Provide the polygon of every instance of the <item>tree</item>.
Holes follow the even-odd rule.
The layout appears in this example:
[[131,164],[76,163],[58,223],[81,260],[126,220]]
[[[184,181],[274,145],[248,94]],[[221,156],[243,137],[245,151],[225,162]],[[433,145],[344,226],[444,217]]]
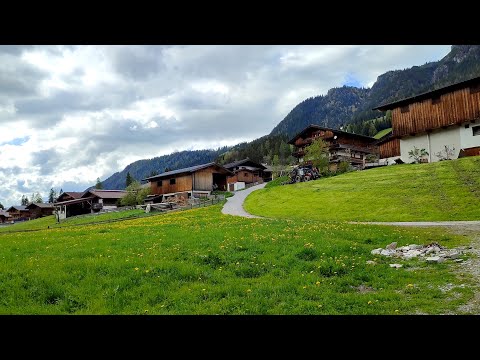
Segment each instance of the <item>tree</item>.
[[408,152],[409,157],[414,159],[414,163],[419,163],[422,158],[429,155],[429,154],[424,148],[420,149],[415,146],[414,147],[414,148]]
[[126,179],[126,187],[128,187],[134,180],[132,176],[131,176],[129,172],[127,172]]
[[306,147],[305,152],[304,159],[311,161],[313,166],[318,168],[320,173],[324,173],[328,170],[329,158],[329,146],[322,138],[317,138],[309,145],[311,146]]
[[32,194],[31,204],[32,203],[43,203],[43,199],[39,192],[38,192],[34,194]]
[[368,136],[369,136],[373,137],[377,132],[377,130],[373,122],[370,122],[369,126],[368,124]]
[[1,202],[0,205],[0,209],[4,210],[5,208]]
[[61,187],[59,194],[58,193],[59,196],[63,193],[63,189]]
[[96,181],[95,189],[103,189],[103,185],[101,181],[100,182],[100,178],[97,178],[97,183]]
[[279,157],[278,155],[274,155],[272,162],[272,180],[275,178],[280,176],[280,168]]
[[455,147],[450,148],[448,145],[444,145],[444,150],[435,153],[435,156],[439,158],[440,161],[446,160],[450,160],[454,157],[455,151]]
[[54,203],[57,197],[56,191],[52,188],[50,190],[48,202],[50,203]]
[[152,170],[149,176],[147,177],[152,177],[158,175],[159,174],[158,171]]
[[168,172],[172,170],[168,167],[167,166],[164,170],[164,172]]
[[139,182],[134,180],[126,189],[127,193],[122,199],[121,197],[120,204],[123,206],[132,206],[136,205],[143,204],[145,197],[150,194],[151,188],[149,187],[143,187]]
[[23,195],[22,196],[21,201],[21,205],[23,206],[27,206],[29,204],[29,200],[27,196]]

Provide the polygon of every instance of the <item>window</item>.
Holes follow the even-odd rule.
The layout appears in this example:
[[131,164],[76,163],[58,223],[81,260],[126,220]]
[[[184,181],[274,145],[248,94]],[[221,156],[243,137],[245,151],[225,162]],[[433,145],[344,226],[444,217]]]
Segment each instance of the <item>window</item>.
[[158,180],[160,181],[157,181],[157,187],[162,187],[162,180]]
[[248,173],[246,172],[244,172],[244,176],[248,176]]
[[409,112],[409,105],[404,105],[406,106],[402,106],[401,109],[401,113],[404,113]]
[[436,97],[432,97],[432,105],[439,104],[441,101],[441,97],[439,96],[434,96]]
[[480,92],[480,83],[478,84],[472,85],[470,88],[470,94],[472,94]]
[[480,126],[474,126],[476,127],[472,127],[472,130],[473,136],[480,136]]
[[170,185],[175,185],[176,184],[176,180],[177,179],[173,178],[171,179],[170,180]]

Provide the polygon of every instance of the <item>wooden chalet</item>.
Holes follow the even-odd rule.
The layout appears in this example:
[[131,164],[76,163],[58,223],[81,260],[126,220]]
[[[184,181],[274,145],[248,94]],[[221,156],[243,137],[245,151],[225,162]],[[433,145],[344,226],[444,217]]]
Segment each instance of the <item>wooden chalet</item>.
[[2,209],[0,209],[0,223],[4,223],[9,222],[13,219],[12,218],[8,212]]
[[[127,191],[121,190],[109,190],[91,189],[81,193],[80,197],[68,200],[53,203],[59,220],[67,217],[84,214],[98,212],[101,210],[108,210],[117,208],[120,199],[124,197],[127,193]],[[70,196],[76,193],[69,192]]]
[[366,168],[385,165],[391,165],[399,162],[400,156],[400,143],[398,138],[393,137],[392,130],[374,143],[377,147],[378,155],[377,160],[371,163],[366,164]]
[[199,165],[167,172],[144,179],[141,181],[148,181],[151,188],[151,196],[150,194],[144,202],[160,202],[166,197],[173,196],[179,193],[187,193],[188,197],[208,196],[214,190],[226,191],[227,187],[227,177],[233,175],[231,171],[213,162]]
[[392,135],[385,143],[383,156],[399,153],[402,162],[413,162],[408,153],[415,147],[426,150],[429,154],[423,161],[434,162],[445,159],[445,146],[453,152],[452,158],[480,155],[480,76],[471,79],[398,101],[376,107],[374,110],[392,111]]
[[288,142],[296,147],[296,151],[292,155],[297,158],[299,163],[310,163],[310,160],[304,158],[305,150],[315,139],[320,138],[324,140],[329,146],[329,155],[330,169],[335,170],[340,162],[345,161],[356,168],[363,169],[365,165],[366,156],[369,154],[376,154],[378,151],[375,145],[375,138],[320,126],[312,124],[308,126]]
[[223,165],[223,167],[233,172],[233,174],[227,178],[228,188],[229,191],[234,191],[235,189],[234,183],[238,183],[250,184],[259,183],[263,183],[266,177],[268,177],[268,172],[264,173],[267,168],[263,165],[246,158],[238,161]]
[[31,216],[31,215],[30,211],[25,207],[27,206],[20,205],[22,206],[15,205],[7,209],[12,221],[20,221],[29,220]]
[[53,214],[54,208],[53,203],[32,203],[25,207],[30,211],[30,218],[32,219],[41,218],[39,217],[49,216]]

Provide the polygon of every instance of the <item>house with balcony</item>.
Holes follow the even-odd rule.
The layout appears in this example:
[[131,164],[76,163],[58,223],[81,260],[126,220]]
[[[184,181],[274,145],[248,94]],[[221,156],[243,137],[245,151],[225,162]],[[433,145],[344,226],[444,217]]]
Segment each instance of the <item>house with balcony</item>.
[[296,149],[292,156],[297,157],[299,164],[310,164],[309,160],[305,158],[305,150],[315,139],[320,138],[324,140],[328,145],[329,151],[329,167],[332,171],[336,170],[340,162],[347,162],[356,169],[364,169],[367,155],[372,154],[378,155],[378,147],[375,145],[376,139],[372,137],[346,132],[339,130],[323,127],[317,125],[311,124],[304,129],[291,139],[288,143],[294,145]]

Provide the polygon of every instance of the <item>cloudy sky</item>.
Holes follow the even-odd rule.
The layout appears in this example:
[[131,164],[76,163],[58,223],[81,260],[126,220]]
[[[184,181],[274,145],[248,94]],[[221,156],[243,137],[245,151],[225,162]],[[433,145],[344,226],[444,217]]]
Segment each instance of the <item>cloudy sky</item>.
[[39,192],[46,201],[50,188],[81,191],[95,183],[97,177],[103,180],[133,161],[167,154],[177,150],[214,148],[254,139],[269,133],[296,104],[309,97],[325,94],[330,88],[345,85],[370,87],[379,75],[389,70],[402,69],[440,59],[448,53],[451,45],[367,46],[238,46],[0,46],[0,202],[5,206],[19,204],[21,196]]

